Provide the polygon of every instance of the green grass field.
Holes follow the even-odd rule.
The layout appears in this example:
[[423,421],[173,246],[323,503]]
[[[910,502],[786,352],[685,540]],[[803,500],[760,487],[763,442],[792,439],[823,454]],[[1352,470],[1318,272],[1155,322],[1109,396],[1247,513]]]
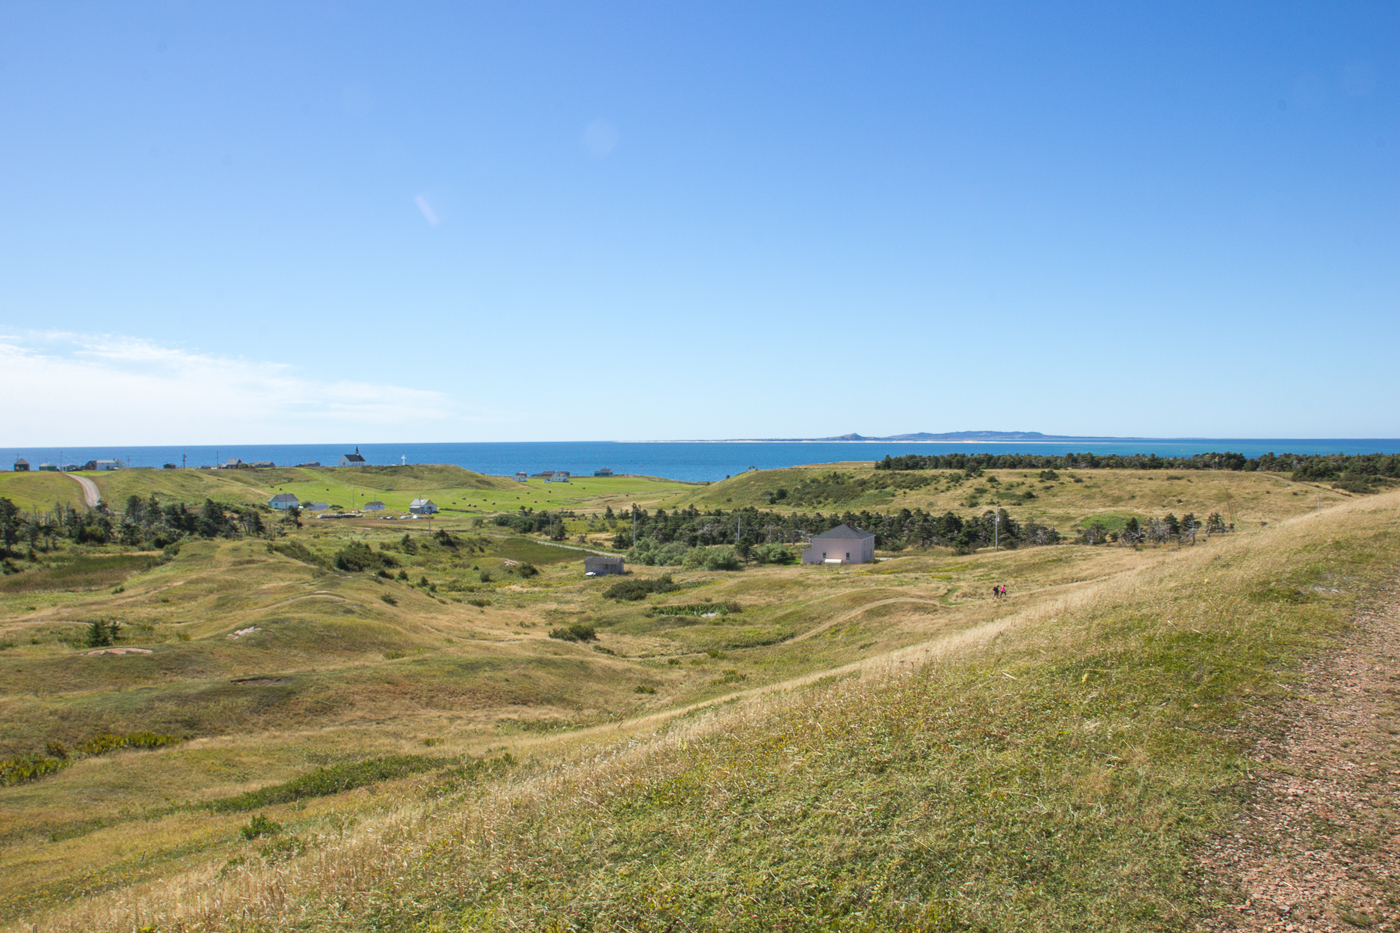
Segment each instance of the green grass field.
[[[509,478],[487,476],[452,466],[408,466],[398,467],[213,470],[134,469],[82,474],[95,482],[104,501],[119,511],[130,496],[198,504],[206,499],[230,505],[265,504],[274,494],[293,493],[304,503],[321,502],[352,510],[373,501],[383,502],[388,511],[405,512],[413,498],[427,497],[449,513],[478,515],[525,508],[600,510],[609,507],[627,509],[633,502],[648,508],[693,488],[694,484],[637,476],[581,477],[566,483],[547,483],[539,479],[520,484]],[[59,473],[0,473],[0,494],[25,510],[48,510],[58,501],[83,508],[83,492],[74,480]]]
[[[1253,770],[1239,725],[1253,705],[1289,695],[1295,665],[1343,630],[1351,612],[1400,567],[1393,531],[1400,493],[1354,498],[1252,474],[1144,478],[1108,471],[1031,487],[1007,470],[994,491],[1063,519],[1212,511],[1233,501],[1240,531],[1181,548],[1057,546],[997,552],[906,551],[871,565],[672,572],[679,589],[633,602],[603,597],[612,580],[582,578],[582,554],[446,512],[450,541],[428,535],[425,522],[312,521],[286,538],[186,541],[176,554],[66,545],[0,580],[0,759],[76,748],[96,734],[148,731],[181,739],[174,747],[95,754],[38,779],[0,788],[0,922],[45,930],[342,928],[351,930],[638,929],[1180,929],[1223,894],[1193,874],[1192,853],[1233,815]],[[421,473],[277,470],[286,488],[412,497],[432,481],[458,496],[455,508],[507,509],[505,495],[553,496],[530,506],[596,511],[613,502],[767,507],[768,473],[701,487],[624,477],[543,486],[424,468]],[[252,812],[225,808],[238,795],[405,756],[423,770],[261,809],[282,831],[245,839]],[[269,493],[254,471],[130,471],[110,474],[114,494],[191,498]],[[356,541],[383,557],[384,574],[335,570],[336,554]],[[119,654],[96,653],[83,642],[94,619],[119,625]],[[926,497],[926,509],[967,492],[940,480],[897,495]],[[814,466],[775,477],[792,493]],[[864,478],[856,468],[840,483],[807,484],[812,495]],[[583,642],[550,637],[571,627],[596,634]],[[994,583],[1010,583],[1010,598],[991,599]]]

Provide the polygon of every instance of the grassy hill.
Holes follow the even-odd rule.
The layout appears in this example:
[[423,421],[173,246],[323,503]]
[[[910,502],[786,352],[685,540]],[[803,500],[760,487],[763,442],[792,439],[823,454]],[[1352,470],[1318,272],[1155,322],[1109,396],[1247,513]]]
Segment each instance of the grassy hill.
[[960,471],[876,471],[871,463],[847,463],[750,472],[693,490],[666,502],[666,506],[694,506],[701,509],[750,507],[805,512],[884,511],[919,508],[936,513],[979,514],[989,508],[1004,507],[1018,520],[1032,520],[1068,531],[1087,521],[1102,520],[1112,529],[1128,518],[1193,513],[1202,520],[1213,511],[1242,527],[1275,521],[1352,499],[1353,495],[1324,484],[1292,481],[1287,474],[1210,471],[1058,470],[1054,479],[1042,479],[1040,470],[993,470],[971,479]]
[[[1226,891],[1196,873],[1193,853],[1234,815],[1256,769],[1245,730],[1252,708],[1289,696],[1298,660],[1324,648],[1400,563],[1392,532],[1400,493],[1353,499],[1310,514],[1286,480],[1229,473],[1219,485],[1088,472],[1044,491],[1066,514],[1162,507],[1164,490],[1205,491],[1251,505],[1239,532],[1178,549],[1059,546],[957,556],[946,550],[909,551],[874,565],[674,572],[675,589],[632,602],[603,596],[612,581],[583,579],[580,552],[470,524],[470,515],[448,513],[449,536],[429,536],[420,523],[314,522],[285,538],[187,541],[175,555],[68,546],[0,581],[0,757],[77,749],[94,734],[151,731],[180,739],[174,746],[77,756],[56,774],[0,788],[0,918],[45,929],[659,929],[1178,929]],[[82,642],[94,619],[119,623],[122,654],[96,654]],[[681,495],[764,494],[753,473]],[[337,554],[363,543],[385,571],[337,569]],[[258,813],[282,828],[245,839]],[[992,583],[1010,583],[1009,599],[991,599]],[[477,496],[514,492],[457,484]],[[574,627],[594,640],[551,638]]]

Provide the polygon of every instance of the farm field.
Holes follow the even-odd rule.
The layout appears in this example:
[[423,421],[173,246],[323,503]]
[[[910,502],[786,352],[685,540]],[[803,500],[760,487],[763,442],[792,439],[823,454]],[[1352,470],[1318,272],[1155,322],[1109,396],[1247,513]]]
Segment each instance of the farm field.
[[[839,498],[876,471],[845,465],[748,474],[705,487],[626,477],[525,486],[450,468],[313,471],[118,471],[103,495],[259,503],[270,490],[412,499],[421,483],[449,511],[433,523],[354,520],[277,526],[261,537],[189,539],[164,550],[62,543],[0,578],[0,759],[61,761],[53,772],[0,787],[0,922],[21,930],[342,928],[357,930],[568,928],[828,929],[834,918],[864,916],[874,929],[1177,929],[1230,893],[1229,881],[1200,878],[1193,856],[1243,805],[1256,764],[1238,729],[1250,709],[1292,696],[1299,662],[1326,649],[1400,568],[1400,492],[1360,497],[1268,474],[1142,475],[1091,470],[1045,482],[1005,470],[956,484],[942,476],[880,504]],[[876,564],[838,567],[748,566],[736,572],[637,567],[623,579],[658,584],[642,599],[605,596],[617,579],[582,577],[582,553],[476,520],[531,494],[530,507],[596,512],[608,507],[981,510],[994,505],[1052,524],[1234,508],[1237,531],[1181,547],[1051,546],[957,554],[943,547],[884,553]],[[171,743],[99,749],[93,737],[148,734]],[[94,645],[94,623],[116,629],[110,645]],[[0,496],[10,496],[33,477],[5,478]]]

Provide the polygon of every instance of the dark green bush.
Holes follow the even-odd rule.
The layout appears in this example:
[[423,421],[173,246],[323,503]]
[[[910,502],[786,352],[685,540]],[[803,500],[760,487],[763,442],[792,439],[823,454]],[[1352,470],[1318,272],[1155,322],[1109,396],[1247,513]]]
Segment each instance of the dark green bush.
[[653,593],[668,593],[682,588],[673,581],[671,574],[667,573],[655,578],[646,579],[626,580],[612,585],[602,594],[606,598],[631,601],[640,600]]
[[92,621],[89,625],[85,645],[90,648],[97,648],[111,646],[118,640],[119,635],[120,623],[113,621],[99,619]]
[[397,560],[391,555],[382,551],[375,551],[363,542],[356,541],[348,544],[337,552],[334,559],[335,568],[350,572],[360,572],[398,566]]
[[240,830],[242,837],[246,840],[251,840],[266,835],[277,835],[282,829],[281,825],[270,819],[263,814],[257,814]]
[[393,779],[443,767],[453,763],[451,759],[412,755],[399,755],[320,768],[290,781],[203,805],[215,812],[240,812],[305,799],[332,795],[380,781]]
[[580,623],[575,623],[565,627],[552,629],[549,633],[549,637],[554,639],[577,642],[596,641],[597,635],[594,626]]

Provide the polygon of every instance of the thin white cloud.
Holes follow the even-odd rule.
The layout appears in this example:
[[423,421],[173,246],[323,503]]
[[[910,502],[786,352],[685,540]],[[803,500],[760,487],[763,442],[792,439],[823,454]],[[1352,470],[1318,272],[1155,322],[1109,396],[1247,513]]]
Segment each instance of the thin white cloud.
[[169,443],[273,443],[328,442],[350,437],[404,435],[441,429],[445,421],[456,420],[451,401],[441,392],[349,380],[328,381],[308,378],[286,364],[219,357],[124,336],[48,333],[0,337],[0,391],[10,403],[0,434],[0,446],[84,443],[164,444]]
[[438,216],[433,207],[427,199],[425,195],[420,194],[415,197],[414,202],[429,224],[434,227],[438,225],[440,221]]

